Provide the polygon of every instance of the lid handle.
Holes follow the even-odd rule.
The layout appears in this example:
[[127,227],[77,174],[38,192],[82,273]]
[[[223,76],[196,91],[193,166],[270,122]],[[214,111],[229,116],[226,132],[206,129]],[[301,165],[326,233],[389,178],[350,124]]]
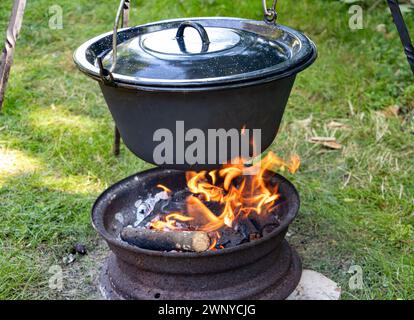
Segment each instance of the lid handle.
[[201,52],[207,52],[209,47],[210,41],[207,33],[204,27],[200,24],[196,22],[190,21],[183,21],[179,26],[177,31],[176,38],[180,47],[180,51],[187,52],[185,47],[184,38],[184,32],[185,28],[190,27],[196,29],[201,38],[202,42],[202,48]]

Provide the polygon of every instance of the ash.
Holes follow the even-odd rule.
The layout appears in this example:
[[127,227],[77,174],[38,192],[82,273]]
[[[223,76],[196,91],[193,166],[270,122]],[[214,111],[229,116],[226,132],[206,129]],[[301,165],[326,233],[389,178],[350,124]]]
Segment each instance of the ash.
[[145,199],[140,199],[135,202],[135,207],[137,208],[136,213],[136,220],[133,225],[135,226],[133,227],[138,227],[143,220],[147,217],[153,213],[155,206],[162,200],[164,200],[166,205],[167,204],[170,197],[169,196],[167,192],[163,191],[158,193],[153,196],[149,196]]

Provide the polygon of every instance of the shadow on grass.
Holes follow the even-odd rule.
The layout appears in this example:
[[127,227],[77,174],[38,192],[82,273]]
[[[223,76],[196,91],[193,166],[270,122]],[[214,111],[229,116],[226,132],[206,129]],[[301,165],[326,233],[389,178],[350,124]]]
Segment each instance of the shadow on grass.
[[0,192],[0,196],[2,200],[0,236],[2,248],[0,252],[0,297],[5,299],[20,298],[40,298],[46,294],[48,289],[48,280],[51,276],[48,272],[50,266],[54,264],[62,264],[62,259],[69,251],[72,245],[79,242],[87,245],[91,252],[96,244],[97,236],[90,223],[90,210],[97,193],[65,191],[61,190],[57,184],[54,188],[50,186],[45,186],[44,176],[40,173],[34,173],[19,175],[4,179]]

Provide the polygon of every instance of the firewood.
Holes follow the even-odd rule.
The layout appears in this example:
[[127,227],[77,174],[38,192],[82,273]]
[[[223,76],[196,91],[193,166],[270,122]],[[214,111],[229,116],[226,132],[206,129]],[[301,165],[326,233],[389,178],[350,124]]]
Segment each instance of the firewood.
[[144,249],[160,251],[168,251],[177,250],[197,252],[207,251],[210,246],[210,238],[206,232],[198,231],[162,231],[139,228],[125,227],[121,233],[121,238],[126,242]]

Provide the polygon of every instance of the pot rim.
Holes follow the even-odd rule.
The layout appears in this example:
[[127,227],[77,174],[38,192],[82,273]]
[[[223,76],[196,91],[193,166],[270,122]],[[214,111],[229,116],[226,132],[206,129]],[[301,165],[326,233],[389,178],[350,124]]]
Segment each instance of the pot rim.
[[[171,83],[167,80],[154,79],[143,81],[130,76],[125,76],[118,74],[113,74],[114,81],[111,85],[128,89],[137,89],[147,91],[167,91],[171,92],[180,91],[204,91],[234,88],[255,85],[276,80],[295,75],[309,66],[314,62],[317,57],[317,49],[314,43],[307,36],[300,32],[291,28],[276,23],[274,26],[287,33],[295,36],[307,42],[311,48],[311,52],[301,60],[297,61],[293,66],[282,71],[274,72],[263,70],[260,76],[248,77],[247,73],[245,79],[238,80],[231,79],[231,76],[218,78],[219,82],[214,80],[207,82],[197,79],[193,80],[189,84],[187,80],[182,83],[175,81]],[[73,58],[75,63],[81,72],[98,81],[102,81],[99,68],[88,61],[86,57],[88,51],[92,45],[106,38],[111,39],[113,34],[113,30],[95,37],[82,44],[75,52]],[[187,18],[183,18],[163,20],[121,29],[118,30],[118,34],[130,29],[148,27],[155,25],[194,20],[200,21],[207,20],[230,20],[263,23],[265,22],[250,19],[229,17],[191,17]],[[105,54],[111,50],[106,50]]]
[[272,171],[268,171],[275,176],[288,187],[297,200],[296,202],[292,202],[296,207],[290,210],[288,215],[281,221],[280,225],[267,235],[255,241],[241,244],[234,247],[221,249],[216,251],[210,250],[201,253],[191,252],[169,252],[150,250],[131,245],[111,235],[104,226],[102,213],[99,217],[97,207],[101,205],[107,199],[103,199],[109,194],[129,181],[134,179],[137,175],[153,173],[157,171],[165,171],[175,173],[184,172],[180,170],[166,169],[156,167],[154,168],[139,172],[117,182],[104,191],[96,200],[93,205],[91,215],[91,220],[93,228],[100,234],[108,244],[126,250],[139,254],[143,254],[153,256],[173,258],[191,258],[210,257],[238,252],[245,250],[272,240],[281,233],[286,230],[299,213],[300,203],[300,197],[294,185],[287,179],[281,175]]

